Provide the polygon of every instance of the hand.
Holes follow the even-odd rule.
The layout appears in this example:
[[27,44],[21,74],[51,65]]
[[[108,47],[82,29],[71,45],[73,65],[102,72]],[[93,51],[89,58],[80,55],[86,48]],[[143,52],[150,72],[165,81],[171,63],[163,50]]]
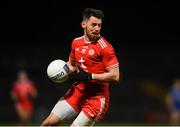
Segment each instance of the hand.
[[70,75],[70,80],[74,82],[85,82],[91,80],[92,80],[92,74],[85,71],[79,67],[79,72],[78,72],[74,74]]

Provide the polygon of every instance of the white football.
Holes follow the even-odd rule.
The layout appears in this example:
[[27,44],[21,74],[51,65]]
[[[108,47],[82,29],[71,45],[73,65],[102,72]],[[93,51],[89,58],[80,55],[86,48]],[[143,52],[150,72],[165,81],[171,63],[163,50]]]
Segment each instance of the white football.
[[54,82],[57,83],[61,83],[67,80],[68,79],[68,75],[69,69],[65,61],[58,59],[53,61],[48,65],[47,70],[47,74],[50,79]]

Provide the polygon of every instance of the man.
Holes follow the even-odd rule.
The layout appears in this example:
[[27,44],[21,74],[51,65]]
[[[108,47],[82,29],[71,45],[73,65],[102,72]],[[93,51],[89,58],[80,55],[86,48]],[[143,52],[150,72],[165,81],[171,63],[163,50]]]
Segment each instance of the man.
[[26,71],[22,70],[17,74],[17,80],[14,82],[13,87],[11,92],[11,96],[15,103],[15,108],[17,113],[20,120],[20,124],[23,125],[27,125],[31,124],[32,120],[33,106],[33,100],[31,100],[37,96],[37,91],[35,87],[35,84],[29,79]]
[[170,124],[175,125],[180,125],[180,78],[178,77],[173,80],[173,84],[166,97],[166,102],[167,108],[169,112],[170,118]]
[[81,25],[84,30],[84,35],[73,40],[71,48],[71,52],[67,64],[70,70],[69,75],[70,75],[69,80],[76,82],[72,86],[72,88],[68,91],[66,95],[59,100],[53,109],[50,115],[43,121],[41,125],[46,126],[53,125],[57,125],[63,121],[74,119],[74,120],[71,126],[82,126],[93,125],[97,121],[101,120],[107,111],[109,103],[109,81],[119,81],[120,74],[119,69],[119,64],[117,59],[113,48],[100,34],[102,23],[104,16],[103,11],[91,8],[86,8],[83,12],[83,20]]

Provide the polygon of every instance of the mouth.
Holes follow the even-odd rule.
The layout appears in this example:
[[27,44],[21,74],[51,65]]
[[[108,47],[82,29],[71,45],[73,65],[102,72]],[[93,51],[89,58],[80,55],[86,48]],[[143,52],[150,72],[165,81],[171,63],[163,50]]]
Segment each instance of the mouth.
[[91,33],[96,36],[98,36],[100,34],[96,32]]
[[97,41],[100,37],[99,33],[92,33],[91,37],[91,41]]

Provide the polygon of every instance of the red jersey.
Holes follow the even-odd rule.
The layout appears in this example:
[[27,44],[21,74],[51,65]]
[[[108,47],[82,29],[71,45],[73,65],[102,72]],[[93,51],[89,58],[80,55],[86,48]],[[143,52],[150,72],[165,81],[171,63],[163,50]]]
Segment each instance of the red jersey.
[[[102,73],[107,72],[109,68],[115,67],[119,66],[119,65],[114,49],[110,43],[109,43],[101,36],[99,40],[95,43],[85,43],[84,38],[84,36],[78,38],[75,38],[73,41],[71,47],[71,51],[70,56],[71,60],[76,62],[81,68],[88,72],[93,73]],[[96,95],[100,94],[109,95],[109,82],[103,82],[101,83],[94,80],[92,80],[85,83],[81,83],[75,86],[77,88],[82,92],[90,94]]]
[[14,83],[12,91],[17,97],[16,104],[16,106],[22,105],[24,108],[31,110],[32,108],[32,102],[30,98],[31,94],[35,92],[36,90],[34,85],[31,81],[27,80],[22,80],[24,81],[18,81]]

